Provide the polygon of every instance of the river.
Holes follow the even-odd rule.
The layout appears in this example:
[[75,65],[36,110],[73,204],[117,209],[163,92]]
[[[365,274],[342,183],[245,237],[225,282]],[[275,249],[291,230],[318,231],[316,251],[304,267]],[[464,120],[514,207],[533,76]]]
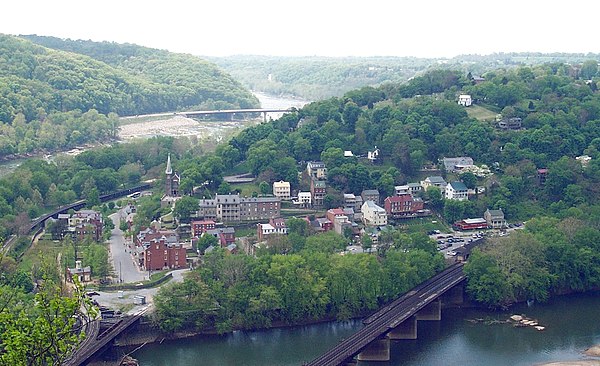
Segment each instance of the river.
[[[594,293],[563,296],[554,298],[546,304],[518,305],[508,311],[496,312],[479,309],[443,309],[441,321],[419,321],[418,326],[418,339],[409,341],[392,341],[391,361],[372,363],[359,362],[359,365],[458,365],[515,366],[585,359],[581,352],[596,344],[600,344],[600,292]],[[241,332],[220,336],[203,336],[145,346],[134,354],[141,366],[242,365],[299,365],[312,359],[361,327],[360,321],[332,322],[306,326],[261,331]],[[547,328],[543,331],[537,331],[530,327],[516,328],[508,324],[487,325],[467,321],[480,318],[503,320],[514,314],[524,314],[537,320]]]

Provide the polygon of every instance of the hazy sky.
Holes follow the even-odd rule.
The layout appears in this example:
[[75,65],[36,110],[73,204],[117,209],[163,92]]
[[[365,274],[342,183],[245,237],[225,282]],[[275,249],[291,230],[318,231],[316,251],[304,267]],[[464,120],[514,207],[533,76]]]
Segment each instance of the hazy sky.
[[369,0],[365,1],[343,0],[264,1],[260,0],[172,0],[168,1],[106,0],[5,0],[2,5],[1,34],[33,34],[99,41],[125,42],[197,55],[220,56],[239,54],[301,56],[391,56],[449,57],[461,54],[534,51],[545,52],[586,52],[600,53],[600,43],[597,36],[600,2],[594,0],[546,1],[524,0],[465,1],[437,0]]

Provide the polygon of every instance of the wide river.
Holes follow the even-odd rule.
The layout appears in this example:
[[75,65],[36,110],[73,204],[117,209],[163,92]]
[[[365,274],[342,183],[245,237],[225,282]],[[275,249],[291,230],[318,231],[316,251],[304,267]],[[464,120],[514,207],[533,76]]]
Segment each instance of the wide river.
[[[418,321],[418,340],[393,341],[391,348],[391,361],[372,363],[359,362],[359,365],[472,365],[501,366],[533,365],[549,362],[588,359],[581,353],[586,349],[600,342],[600,292],[586,294],[557,297],[545,304],[517,305],[508,311],[496,312],[479,309],[443,309],[441,321]],[[311,360],[362,326],[360,321],[345,322],[331,322],[313,325],[261,331],[241,332],[220,336],[204,336],[147,345],[133,355],[144,366],[238,365],[298,365]],[[546,329],[540,332],[530,327],[516,328],[508,324],[487,325],[481,322],[475,323],[468,320],[481,319],[505,320],[513,314],[523,314],[538,320]]]

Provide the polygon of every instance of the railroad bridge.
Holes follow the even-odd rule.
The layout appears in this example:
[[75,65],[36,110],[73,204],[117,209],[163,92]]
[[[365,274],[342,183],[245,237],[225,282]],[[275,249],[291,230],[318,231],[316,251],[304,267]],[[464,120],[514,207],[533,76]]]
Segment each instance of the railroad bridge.
[[417,339],[417,320],[441,320],[441,310],[442,304],[462,304],[464,290],[463,283],[466,277],[463,271],[463,263],[458,263],[453,265],[417,286],[397,299],[385,306],[363,321],[364,327],[350,336],[344,339],[334,347],[312,361],[303,365],[310,366],[329,366],[353,364],[357,361],[390,361],[390,340]]
[[85,330],[86,337],[79,345],[77,349],[72,354],[63,364],[63,366],[77,366],[85,364],[94,356],[111,344],[114,339],[137,322],[143,315],[147,309],[146,308],[133,315],[116,318],[100,319],[91,321],[86,325]]

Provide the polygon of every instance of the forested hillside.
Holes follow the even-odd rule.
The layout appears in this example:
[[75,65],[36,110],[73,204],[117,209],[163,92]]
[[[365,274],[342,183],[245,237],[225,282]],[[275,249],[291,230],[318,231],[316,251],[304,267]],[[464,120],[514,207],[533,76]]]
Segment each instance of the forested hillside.
[[338,58],[318,57],[285,57],[263,56],[238,56],[220,58],[212,57],[207,57],[243,83],[251,89],[274,94],[285,94],[299,96],[309,100],[318,100],[335,96],[340,96],[350,90],[366,86],[377,86],[384,82],[404,82],[417,73],[424,70],[431,64],[432,60],[409,57],[404,58],[390,57],[367,57],[363,58],[355,57]]
[[[238,83],[215,66],[192,56],[176,54],[129,45],[84,43],[90,54],[96,53],[106,55],[106,60],[97,60],[85,55],[46,48],[21,38],[0,34],[0,156],[18,153],[26,153],[41,149],[66,148],[89,142],[96,142],[115,137],[118,125],[117,116],[109,114],[129,115],[190,109],[206,109],[232,107],[258,107],[258,101]],[[61,40],[50,38],[54,45],[59,44]]]
[[207,57],[251,89],[274,94],[289,94],[302,97],[309,100],[318,100],[334,96],[338,97],[351,90],[367,86],[377,86],[387,83],[399,83],[433,69],[455,69],[477,76],[499,68],[512,68],[529,65],[538,65],[546,63],[568,63],[576,65],[599,58],[599,55],[558,53],[549,54],[537,53],[500,53],[487,55],[462,55],[447,59],[432,59],[408,57],[347,57],[343,58],[313,57],[286,57],[238,55],[226,57]]
[[[159,90],[154,98],[165,98],[166,105],[156,105],[156,101],[152,102],[159,111],[168,111],[186,108],[209,109],[248,108],[258,107],[258,101],[236,80],[212,63],[191,55],[173,53],[163,50],[153,49],[132,44],[121,44],[110,42],[98,42],[31,35],[21,36],[40,45],[50,48],[85,55],[107,64],[136,78],[161,85],[163,89]],[[145,111],[139,111],[135,114],[147,113]]]

